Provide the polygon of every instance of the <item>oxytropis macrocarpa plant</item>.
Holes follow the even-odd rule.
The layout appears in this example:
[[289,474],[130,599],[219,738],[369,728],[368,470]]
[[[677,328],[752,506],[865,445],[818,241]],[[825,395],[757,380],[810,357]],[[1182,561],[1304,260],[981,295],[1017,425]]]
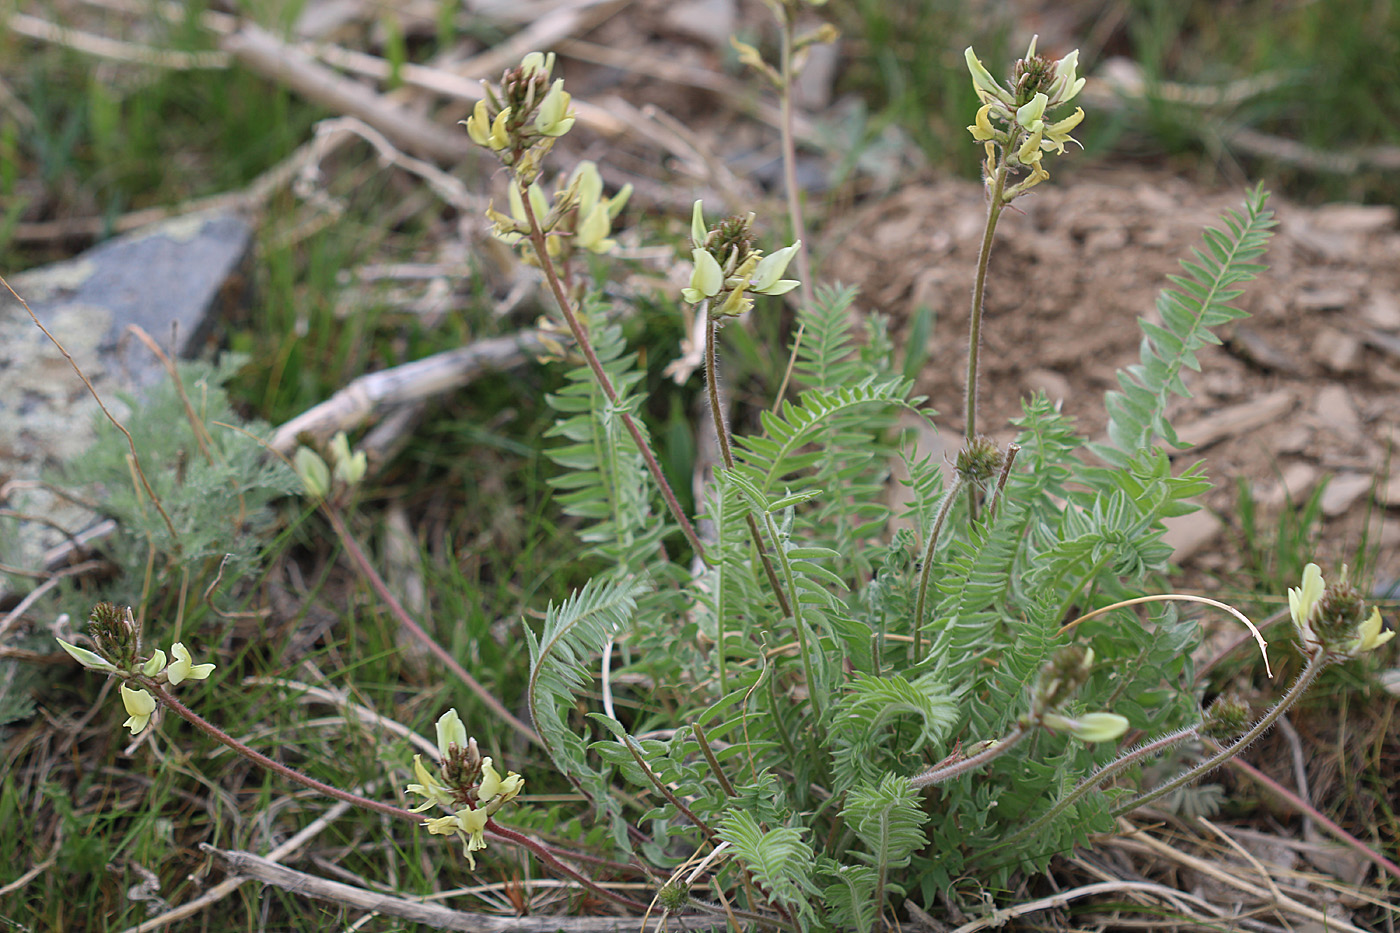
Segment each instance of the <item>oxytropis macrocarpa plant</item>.
[[[1191,657],[1199,626],[1175,614],[1176,594],[1153,595],[1170,558],[1162,520],[1192,510],[1189,499],[1209,487],[1198,465],[1173,474],[1163,447],[1176,441],[1165,412],[1216,326],[1243,315],[1228,304],[1257,272],[1272,221],[1260,189],[1213,230],[1145,322],[1141,359],[1107,397],[1108,441],[1091,445],[1045,397],[1025,399],[1015,442],[1002,449],[977,433],[978,355],[988,260],[1003,209],[1049,178],[1045,163],[1064,152],[1081,120],[1077,52],[1052,61],[1032,44],[1002,83],[967,49],[966,60],[981,105],[968,131],[984,144],[987,220],[971,305],[964,444],[946,481],[940,463],[914,455],[892,431],[899,410],[934,419],[894,363],[894,347],[879,318],[853,337],[852,292],[829,288],[796,312],[804,337],[791,348],[796,390],[742,433],[730,430],[715,371],[722,327],[754,310],[756,295],[783,295],[799,283],[784,277],[802,242],[764,252],[752,213],[708,223],[698,201],[690,221],[686,300],[705,323],[704,369],[721,460],[693,523],[669,488],[639,417],[641,373],[608,309],[584,279],[583,254],[606,254],[628,192],[605,196],[597,167],[585,162],[551,182],[545,156],[577,119],[551,56],[532,54],[489,89],[465,125],[469,139],[497,156],[510,177],[506,209],[487,211],[495,233],[540,269],[562,317],[550,340],[555,356],[577,362],[556,398],[560,502],[580,521],[588,555],[607,567],[527,634],[532,665],[525,696],[538,744],[609,831],[588,837],[615,872],[646,863],[657,907],[675,916],[717,914],[744,928],[872,930],[896,919],[903,903],[975,905],[1140,806],[1186,785],[1252,741],[1295,701],[1326,665],[1362,656],[1391,637],[1344,576],[1328,585],[1312,563],[1288,599],[1305,667],[1285,696],[1253,725],[1235,702],[1201,710]],[[438,769],[413,759],[415,811],[365,802],[421,824],[460,841],[473,864],[489,837],[529,848],[549,869],[625,906],[642,906],[580,870],[576,861],[496,822],[505,804],[528,808],[520,775],[500,773],[452,711],[438,721]],[[95,651],[64,645],[84,666],[119,677],[132,731],[146,729],[159,702],[210,730],[166,689],[210,673],[179,646],[143,655],[128,614],[100,606],[93,623]],[[333,468],[309,454],[297,460],[311,494],[359,480],[364,465],[337,442]],[[1140,764],[1177,745],[1194,764],[1160,787],[1139,787]],[[893,515],[887,497],[892,465],[902,459],[913,495],[906,514]],[[650,684],[625,718],[612,713],[625,671],[627,684]],[[579,716],[580,698],[601,689],[604,710]],[[1203,738],[1223,739],[1224,750],[1207,756]]]

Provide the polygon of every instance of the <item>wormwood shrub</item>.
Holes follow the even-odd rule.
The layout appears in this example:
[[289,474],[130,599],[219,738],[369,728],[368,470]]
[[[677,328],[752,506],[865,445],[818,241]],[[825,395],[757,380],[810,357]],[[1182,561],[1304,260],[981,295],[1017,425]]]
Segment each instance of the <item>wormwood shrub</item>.
[[[525,694],[534,729],[519,725],[590,803],[600,829],[570,848],[546,845],[498,822],[533,777],[495,767],[452,710],[437,721],[439,768],[414,758],[414,812],[318,784],[241,746],[173,697],[168,687],[209,674],[182,649],[141,651],[129,616],[107,605],[94,614],[94,651],[65,645],[84,665],[119,675],[132,731],[144,729],[159,703],[283,776],[460,840],[471,863],[490,838],[529,849],[551,870],[629,908],[648,906],[608,888],[569,858],[584,849],[643,869],[657,886],[653,905],[674,915],[708,914],[748,928],[869,930],[893,921],[903,901],[970,909],[1007,890],[1014,874],[1041,870],[1052,856],[1113,827],[1113,818],[1180,787],[1257,737],[1329,663],[1355,657],[1383,642],[1379,616],[1344,579],[1328,587],[1314,564],[1288,597],[1307,666],[1275,708],[1249,728],[1237,703],[1201,711],[1191,659],[1199,628],[1176,614],[1160,580],[1171,555],[1162,526],[1209,486],[1198,464],[1173,475],[1165,448],[1177,442],[1166,409],[1216,327],[1243,314],[1228,304],[1257,273],[1272,220],[1260,188],[1206,236],[1157,303],[1159,321],[1143,321],[1142,356],[1107,397],[1108,440],[1091,445],[1043,395],[1025,400],[1015,443],[1002,450],[976,432],[982,295],[997,224],[1004,207],[1046,179],[1045,156],[1061,153],[1084,112],[1062,113],[1080,90],[1076,53],[1052,62],[1032,46],[1003,85],[967,50],[968,67],[983,104],[969,130],[985,145],[988,219],[972,301],[964,443],[947,481],[939,463],[915,456],[892,430],[900,410],[937,422],[894,364],[894,346],[878,319],[856,324],[850,289],[824,288],[798,307],[792,387],[751,431],[731,432],[713,372],[723,325],[752,309],[755,294],[782,295],[799,284],[783,277],[801,242],[764,254],[748,214],[708,224],[697,202],[690,230],[692,275],[683,296],[704,316],[707,384],[721,460],[694,523],[671,494],[639,419],[641,370],[580,260],[604,252],[627,192],[606,199],[597,169],[584,162],[545,191],[544,159],[575,118],[551,57],[533,54],[503,76],[465,123],[471,140],[495,153],[511,174],[509,213],[489,209],[495,233],[541,269],[563,317],[554,355],[570,363],[568,386],[555,396],[559,501],[579,522],[587,555],[605,568],[527,633],[531,666]],[[364,470],[342,438],[325,462],[308,450],[296,459],[308,492],[333,511]],[[1157,789],[1137,786],[1140,763],[1206,734],[1237,741]],[[762,67],[784,90],[794,53],[821,36],[795,37],[786,18],[781,68]],[[894,463],[906,469],[913,504],[893,515],[887,494]],[[1147,625],[1125,610],[1147,605]],[[1129,729],[1144,741],[1120,747]]]

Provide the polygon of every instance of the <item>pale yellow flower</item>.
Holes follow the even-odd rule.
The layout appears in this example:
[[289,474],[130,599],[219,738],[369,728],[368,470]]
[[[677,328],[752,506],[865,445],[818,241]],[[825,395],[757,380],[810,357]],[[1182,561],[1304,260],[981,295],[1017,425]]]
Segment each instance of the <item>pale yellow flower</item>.
[[156,701],[147,691],[140,689],[132,689],[123,684],[119,688],[124,707],[130,716],[122,725],[129,728],[133,735],[138,734],[146,728],[157,707]]
[[1121,715],[1106,712],[1086,713],[1074,719],[1054,713],[1046,713],[1041,720],[1045,726],[1055,731],[1068,732],[1083,741],[1092,743],[1116,740],[1125,733],[1129,725],[1129,721]]
[[189,651],[182,643],[178,642],[172,646],[171,652],[175,659],[167,669],[167,675],[169,682],[173,685],[177,685],[187,679],[194,680],[206,679],[216,667],[213,663],[207,663],[195,664]]
[[431,772],[422,764],[422,755],[414,755],[414,771],[419,783],[407,785],[406,792],[419,795],[425,798],[424,802],[417,807],[411,808],[411,812],[423,812],[435,806],[441,806],[450,809],[455,803],[449,789]]
[[517,796],[524,784],[524,778],[515,772],[509,772],[503,779],[495,769],[491,756],[482,759],[482,779],[477,792],[478,800],[485,804],[499,798],[498,803],[505,803]]

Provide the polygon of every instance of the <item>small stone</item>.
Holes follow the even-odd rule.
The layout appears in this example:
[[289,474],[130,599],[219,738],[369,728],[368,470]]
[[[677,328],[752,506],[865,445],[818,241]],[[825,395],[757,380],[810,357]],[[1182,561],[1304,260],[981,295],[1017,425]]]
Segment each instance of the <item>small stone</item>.
[[1339,385],[1329,385],[1324,387],[1317,393],[1314,410],[1322,425],[1333,430],[1348,440],[1358,439],[1361,434],[1361,425],[1359,413],[1347,389]]
[[1320,285],[1302,288],[1294,297],[1294,305],[1297,309],[1305,311],[1321,311],[1343,309],[1355,303],[1357,299],[1355,291],[1348,287]]
[[1324,514],[1330,517],[1336,517],[1343,514],[1372,487],[1373,481],[1371,476],[1359,473],[1344,473],[1336,476],[1329,482],[1322,496],[1321,507]]
[[1297,454],[1305,451],[1315,435],[1313,429],[1303,424],[1295,424],[1287,429],[1274,440],[1273,447],[1274,451],[1279,454]]
[[1361,342],[1347,333],[1334,329],[1324,329],[1316,336],[1313,346],[1313,356],[1326,368],[1334,373],[1348,373],[1356,370],[1361,356]]
[[1363,205],[1340,203],[1321,206],[1312,212],[1311,223],[1315,228],[1329,232],[1370,234],[1390,230],[1396,226],[1397,212],[1395,207],[1388,205]]
[[728,38],[734,31],[736,14],[733,0],[690,0],[690,2],[675,3],[669,6],[664,15],[666,25],[675,31],[702,41],[713,47],[729,49]]
[[1361,313],[1366,322],[1383,331],[1391,332],[1400,331],[1400,299],[1388,292],[1374,292],[1363,307]]
[[1291,392],[1284,388],[1257,399],[1223,409],[1179,428],[1178,433],[1182,441],[1196,448],[1204,447],[1226,438],[1253,431],[1281,418],[1294,408],[1295,401]]
[[1393,474],[1384,485],[1378,491],[1378,501],[1386,507],[1400,507],[1400,474]]
[[1164,519],[1166,530],[1162,540],[1173,549],[1172,561],[1176,563],[1184,562],[1215,540],[1221,533],[1224,526],[1221,520],[1212,513],[1202,510],[1186,515]]
[[1090,254],[1100,254],[1108,252],[1121,250],[1128,245],[1129,239],[1127,231],[1120,226],[1112,226],[1097,229],[1090,233],[1086,238],[1084,246],[1086,252]]
[[1304,502],[1318,480],[1319,470],[1313,464],[1302,462],[1294,462],[1285,467],[1281,476],[1254,485],[1254,498],[1257,504],[1268,507],[1278,507],[1290,502],[1295,505]]
[[1226,345],[1232,354],[1260,369],[1281,372],[1296,376],[1301,375],[1304,367],[1300,367],[1299,362],[1294,356],[1283,351],[1265,336],[1252,328],[1242,325],[1236,327],[1231,335],[1227,338]]
[[1069,399],[1071,392],[1070,384],[1066,378],[1056,371],[1044,368],[1036,368],[1025,373],[1023,380],[1023,385],[1027,391],[1043,391],[1051,402],[1060,402]]

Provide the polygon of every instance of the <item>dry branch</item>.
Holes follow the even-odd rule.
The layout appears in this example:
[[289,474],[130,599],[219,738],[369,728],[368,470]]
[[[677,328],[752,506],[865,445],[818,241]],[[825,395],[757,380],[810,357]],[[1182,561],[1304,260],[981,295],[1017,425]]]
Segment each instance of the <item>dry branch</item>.
[[221,47],[250,69],[290,88],[310,100],[339,113],[356,117],[384,134],[399,148],[444,163],[454,163],[462,160],[471,147],[464,134],[412,113],[359,83],[341,76],[296,47],[283,42],[257,26],[245,22],[238,30],[221,38]]
[[536,333],[529,330],[509,336],[482,340],[467,346],[357,378],[328,399],[279,427],[268,447],[285,456],[295,451],[299,435],[305,433],[325,440],[341,430],[350,430],[388,409],[419,401],[466,385],[482,374],[517,367],[545,348]]
[[[458,911],[433,904],[382,894],[289,869],[249,852],[219,849],[202,843],[200,848],[223,859],[233,872],[315,899],[329,901],[360,910],[368,910],[431,925],[438,929],[476,933],[611,933],[643,933],[664,928],[667,919],[659,916],[648,921],[626,917],[538,917],[508,918]],[[708,919],[686,916],[686,928],[693,930],[716,929],[724,926],[723,918]]]

